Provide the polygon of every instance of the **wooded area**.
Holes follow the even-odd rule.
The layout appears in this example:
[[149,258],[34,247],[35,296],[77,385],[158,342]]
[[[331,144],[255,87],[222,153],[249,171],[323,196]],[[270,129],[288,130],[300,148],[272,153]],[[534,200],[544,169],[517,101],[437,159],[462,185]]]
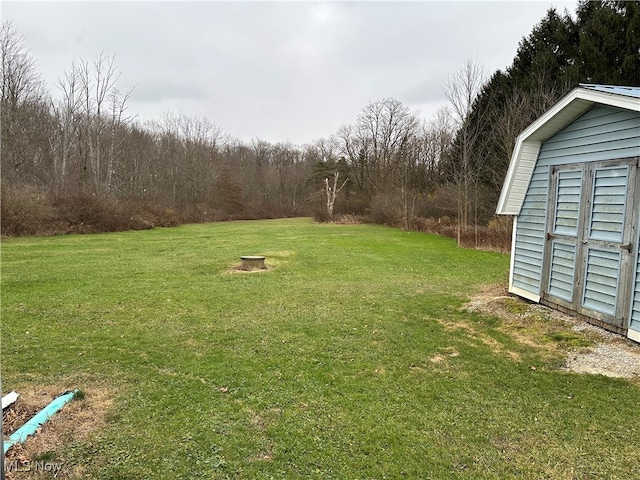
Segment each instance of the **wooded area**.
[[[500,235],[510,237],[509,225],[494,219],[493,214],[517,134],[577,83],[640,85],[640,3],[620,1],[579,2],[576,13],[550,11],[521,42],[511,66],[486,78],[478,60],[467,60],[442,88],[449,103],[427,122],[396,99],[384,97],[365,106],[353,123],[344,125],[333,135],[302,146],[255,139],[248,143],[229,137],[212,119],[168,113],[159,121],[140,124],[126,106],[131,93],[118,90],[119,71],[114,57],[102,52],[92,61],[79,59],[61,74],[59,85],[46,86],[19,32],[6,20],[1,27],[2,82],[1,101],[2,235],[25,235],[124,230],[183,223],[309,215],[325,221],[337,214],[352,214],[372,222],[455,235],[461,244],[481,243],[479,228],[489,225]],[[54,89],[62,94],[52,97],[47,88]]]

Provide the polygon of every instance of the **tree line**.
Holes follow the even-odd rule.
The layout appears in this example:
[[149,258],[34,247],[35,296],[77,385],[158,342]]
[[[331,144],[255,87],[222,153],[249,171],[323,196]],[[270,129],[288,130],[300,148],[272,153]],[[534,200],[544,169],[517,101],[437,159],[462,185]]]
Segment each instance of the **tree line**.
[[552,9],[521,42],[511,67],[486,77],[478,60],[468,60],[442,85],[447,102],[431,120],[425,120],[395,98],[378,99],[365,106],[354,121],[341,127],[335,134],[302,146],[254,139],[247,143],[231,137],[209,118],[167,113],[159,120],[140,124],[126,105],[132,92],[119,90],[120,73],[113,56],[101,52],[93,61],[79,59],[66,69],[55,86],[61,95],[51,97],[19,32],[6,20],[0,28],[0,50],[2,65],[1,117],[2,235],[14,235],[115,230],[194,222],[310,215],[325,221],[336,215],[351,214],[368,221],[416,229],[450,229],[461,243],[478,243],[478,228],[490,222],[517,134],[577,82],[638,85],[640,77],[640,7],[632,1],[579,2],[575,16]]

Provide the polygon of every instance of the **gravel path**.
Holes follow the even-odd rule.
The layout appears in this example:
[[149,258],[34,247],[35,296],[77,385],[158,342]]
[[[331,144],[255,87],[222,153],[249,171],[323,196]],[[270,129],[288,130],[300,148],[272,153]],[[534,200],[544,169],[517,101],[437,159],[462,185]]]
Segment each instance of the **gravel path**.
[[630,378],[640,376],[640,345],[627,340],[620,336],[584,322],[571,319],[575,324],[571,329],[578,332],[590,331],[595,333],[603,339],[585,352],[572,352],[568,357],[566,363],[566,369],[581,373],[601,374],[606,376]]

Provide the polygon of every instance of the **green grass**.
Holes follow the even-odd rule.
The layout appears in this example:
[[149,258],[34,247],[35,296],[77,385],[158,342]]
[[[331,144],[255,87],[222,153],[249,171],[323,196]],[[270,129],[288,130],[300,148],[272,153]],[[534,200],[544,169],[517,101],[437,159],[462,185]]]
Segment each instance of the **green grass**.
[[[84,478],[115,479],[271,478],[372,479],[637,478],[639,388],[629,381],[568,373],[557,369],[560,357],[515,339],[501,329],[499,319],[465,312],[462,303],[484,285],[506,282],[508,258],[502,254],[460,249],[449,239],[369,225],[320,225],[303,218],[271,221],[219,223],[113,234],[3,240],[2,250],[2,382],[5,390],[41,384],[62,383],[82,389],[89,401],[92,387],[107,388],[115,400],[105,427],[85,438],[70,440],[55,452],[57,461],[83,466]],[[269,271],[248,274],[232,272],[241,255],[266,255]],[[573,336],[555,339],[560,342],[578,342]]]

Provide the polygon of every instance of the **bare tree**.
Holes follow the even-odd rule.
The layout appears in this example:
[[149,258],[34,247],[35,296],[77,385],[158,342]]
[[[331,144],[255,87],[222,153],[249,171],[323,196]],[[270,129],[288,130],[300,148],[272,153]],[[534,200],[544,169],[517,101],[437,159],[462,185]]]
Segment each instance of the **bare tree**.
[[23,103],[41,101],[44,95],[44,84],[38,72],[35,60],[24,46],[24,40],[10,21],[3,21],[0,27],[0,57],[2,72],[2,81],[0,95],[4,107],[15,109]]
[[339,172],[335,172],[333,179],[333,184],[331,187],[330,182],[328,177],[325,177],[324,181],[324,185],[326,196],[326,202],[327,212],[330,218],[332,218],[336,199],[338,194],[348,182],[348,178],[338,187],[339,176]]
[[2,147],[3,178],[24,179],[35,174],[36,164],[42,161],[42,155],[40,137],[44,129],[41,123],[45,93],[44,84],[37,69],[35,60],[24,46],[24,41],[10,21],[3,21],[0,27],[0,57],[2,81],[0,88],[0,127]]
[[298,188],[296,180],[295,170],[300,164],[301,153],[290,142],[285,143],[279,143],[274,146],[272,150],[271,161],[268,178],[272,187],[274,200],[278,209],[283,212],[289,212],[296,203],[296,195]]
[[496,174],[492,180],[497,192],[501,188],[515,144],[517,135],[521,132],[533,121],[541,115],[555,103],[559,95],[555,90],[543,87],[539,87],[530,92],[519,89],[513,91],[504,103],[503,107],[499,110],[491,120],[498,150],[496,166],[492,171]]
[[57,126],[55,133],[49,137],[53,157],[52,180],[52,187],[55,192],[62,191],[65,187],[78,145],[78,134],[77,129],[79,125],[81,102],[79,69],[77,64],[73,62],[70,69],[64,71],[64,77],[58,80],[58,87],[62,93],[62,97],[56,101],[51,100],[51,110]]
[[272,145],[265,141],[260,139],[254,138],[251,143],[251,149],[253,160],[252,170],[251,174],[252,184],[250,188],[251,196],[249,203],[255,208],[265,211],[269,209],[272,201],[269,191],[266,179],[266,172],[271,159],[272,149]]
[[403,161],[408,150],[408,145],[417,133],[419,124],[417,116],[399,101],[392,98],[386,98],[369,103],[360,113],[354,125],[346,125],[340,128],[334,138],[340,152],[349,163],[351,175],[360,191],[368,198],[378,194],[385,194],[397,187],[398,176],[401,175]]
[[[78,84],[80,93],[79,112],[81,121],[77,130],[80,155],[82,163],[81,172],[81,189],[90,184],[93,189],[108,194],[112,186],[115,158],[118,144],[122,142],[121,138],[116,138],[116,132],[124,133],[127,123],[132,119],[125,116],[126,103],[133,90],[133,87],[122,96],[116,86],[121,75],[115,64],[115,57],[101,52],[92,63],[82,60],[72,68],[74,82]],[[70,77],[64,82],[69,85]]]
[[107,192],[111,192],[113,185],[113,177],[118,168],[118,161],[120,150],[126,138],[127,133],[127,128],[134,118],[130,116],[125,115],[127,109],[126,104],[133,90],[133,88],[122,96],[117,88],[113,88],[109,93],[110,110],[109,127],[109,143],[106,178],[106,188]]
[[366,148],[366,144],[363,138],[357,134],[355,127],[351,125],[343,125],[332,138],[332,142],[335,144],[338,151],[348,162],[350,169],[350,176],[354,181],[358,191],[366,195],[369,189],[370,167]]
[[164,183],[169,185],[172,206],[179,207],[200,205],[202,207],[215,202],[215,175],[221,161],[221,150],[224,146],[225,136],[220,128],[205,117],[193,117],[182,114],[168,113],[158,125],[161,144],[161,150],[159,162]]
[[471,116],[475,101],[481,91],[486,79],[482,66],[475,60],[468,59],[459,70],[450,76],[444,87],[444,94],[451,106],[452,118],[457,129],[453,175],[457,191],[458,229],[458,244],[461,244],[461,230],[468,226],[470,222],[471,209],[477,206],[478,167],[478,159],[473,159],[474,147],[477,142],[482,120],[481,113],[472,120]]
[[418,125],[417,117],[405,106],[397,100],[390,98],[386,98],[368,104],[359,115],[357,123],[358,131],[369,153],[369,159],[374,175],[372,179],[374,192],[383,193],[393,186],[394,176],[400,170],[407,145],[416,133]]
[[420,175],[416,176],[415,180],[420,191],[425,192],[435,187],[435,184],[441,180],[439,178],[441,166],[445,161],[450,152],[454,138],[455,128],[452,121],[451,114],[448,107],[444,106],[439,109],[431,120],[425,123],[421,126],[419,134],[416,136],[413,156]]

